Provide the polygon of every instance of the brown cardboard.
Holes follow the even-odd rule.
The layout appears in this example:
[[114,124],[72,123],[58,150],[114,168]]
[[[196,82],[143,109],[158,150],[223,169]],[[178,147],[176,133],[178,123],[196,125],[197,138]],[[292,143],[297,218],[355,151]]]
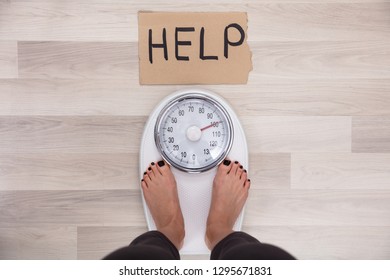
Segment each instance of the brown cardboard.
[[[249,73],[252,69],[251,54],[247,41],[247,14],[243,12],[211,13],[183,12],[179,13],[163,12],[139,12],[138,16],[139,32],[139,58],[140,84],[246,84]],[[163,37],[165,27],[165,44]],[[201,50],[203,44],[203,54]]]

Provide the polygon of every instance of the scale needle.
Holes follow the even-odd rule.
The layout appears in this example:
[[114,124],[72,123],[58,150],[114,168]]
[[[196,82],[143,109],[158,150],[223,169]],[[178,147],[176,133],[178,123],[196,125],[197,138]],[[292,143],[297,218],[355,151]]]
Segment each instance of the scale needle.
[[200,129],[202,131],[214,126],[218,123],[221,123],[223,121],[218,121],[220,122],[215,122],[207,126]]

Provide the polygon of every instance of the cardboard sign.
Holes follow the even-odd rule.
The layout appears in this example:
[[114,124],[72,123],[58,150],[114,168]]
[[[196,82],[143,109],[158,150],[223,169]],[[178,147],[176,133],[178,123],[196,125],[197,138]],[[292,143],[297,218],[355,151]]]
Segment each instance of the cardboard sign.
[[247,41],[247,14],[242,12],[216,13],[197,13],[139,12],[138,16],[139,32],[139,52],[140,84],[242,84],[247,83],[248,75],[252,69],[251,54]]

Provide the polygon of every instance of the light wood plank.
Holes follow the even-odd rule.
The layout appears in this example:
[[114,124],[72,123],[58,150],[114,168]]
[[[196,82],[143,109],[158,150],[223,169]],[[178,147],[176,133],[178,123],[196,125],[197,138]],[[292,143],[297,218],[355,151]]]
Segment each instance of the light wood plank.
[[275,154],[269,153],[251,153],[250,156],[250,161],[249,163],[250,167],[249,172],[249,177],[254,183],[250,188],[257,189],[290,189],[290,154],[276,153]]
[[331,42],[327,41],[319,42],[277,42],[251,43],[250,46],[253,53],[252,59],[254,68],[253,72],[249,76],[249,83],[260,76],[279,78],[325,78],[329,79],[350,78],[390,78],[390,57],[388,51],[390,48],[390,39],[384,39],[380,41],[347,41]]
[[0,154],[0,190],[18,191],[21,190],[92,190],[127,189],[139,190],[138,154],[121,153],[105,154],[98,153],[88,154],[83,153],[73,154],[64,154],[60,153],[56,154],[37,153],[35,154]]
[[14,41],[0,41],[0,77],[1,79],[6,78],[17,78],[18,76],[18,62],[17,47],[17,43]]
[[94,115],[115,115],[138,116],[148,116],[156,104],[167,95],[178,88],[174,86],[165,88],[145,87],[138,86],[138,77],[136,83],[131,79],[18,79],[6,79],[0,80],[0,99],[8,102],[0,102],[0,115],[31,115],[40,116],[44,115],[55,116],[68,116],[81,115],[85,116]]
[[352,123],[352,151],[355,152],[386,153],[390,152],[390,117],[381,117],[354,117]]
[[351,121],[350,117],[262,117],[248,117],[242,116],[241,121],[245,130],[249,147],[250,153],[267,152],[287,152],[349,152],[351,149]]
[[[374,115],[390,116],[390,79],[338,79],[336,83],[333,79],[282,79],[261,78],[253,80],[244,90],[242,85],[209,85],[204,87],[214,91],[224,97],[233,107],[238,116],[286,116],[290,115],[325,116]],[[177,89],[187,87],[167,86],[157,88],[141,86],[130,79],[4,79],[0,80],[0,100],[7,100],[7,102],[0,102],[0,115],[113,115],[148,116],[159,101]]]
[[252,189],[250,193],[246,208],[246,212],[244,222],[245,226],[256,226],[260,225],[275,226],[384,226],[390,226],[390,221],[389,217],[390,209],[390,190],[307,190],[256,190]]
[[21,78],[53,78],[57,77],[68,78],[132,78],[138,80],[138,55],[136,49],[138,44],[132,43],[123,43],[119,42],[115,43],[92,43],[86,42],[82,43],[68,42],[18,42],[19,68],[19,73]]
[[390,227],[378,226],[379,227],[367,226],[272,226],[259,226],[257,227],[245,227],[245,230],[250,234],[258,238],[261,242],[275,245],[284,249],[299,259],[318,260],[318,259],[331,260],[342,260],[340,259],[353,260],[359,259],[366,260],[378,259],[387,260],[390,258]]
[[77,232],[77,255],[78,259],[101,259],[110,253],[119,248],[127,246],[137,237],[143,233],[147,231],[146,225],[135,227],[136,226],[118,227],[78,227]]
[[[249,76],[249,83],[258,77],[289,78],[390,78],[390,56],[386,53],[390,46],[390,39],[381,41],[359,42],[268,42],[257,43],[253,41],[252,46],[254,71]],[[131,78],[138,80],[138,57],[137,44],[132,43],[56,42],[20,42],[18,46],[19,64],[19,75],[23,78],[119,78]]]
[[362,154],[350,153],[343,153],[339,154],[327,153],[299,154],[292,154],[291,163],[291,187],[297,189],[359,189],[364,190],[385,189],[390,190],[390,154],[372,154],[366,153]]
[[139,149],[139,144],[144,124],[146,120],[144,117],[112,117],[108,116],[58,117],[47,116],[43,117],[24,117],[26,116],[10,117],[2,116],[0,119],[0,153],[46,153],[55,152],[78,153],[103,153],[107,152],[112,153],[120,152],[129,153],[137,153]]
[[20,225],[21,226],[14,227],[0,228],[0,259],[28,259],[48,260],[71,259],[75,259],[77,255],[77,234],[76,227],[67,227],[69,226],[59,227],[51,226],[35,228],[36,227],[27,227]]
[[[2,10],[2,21],[0,25],[0,36],[9,40],[50,41],[119,41],[136,42],[138,37],[137,22],[137,12],[142,10],[151,11],[195,11],[199,12],[210,11],[228,12],[233,11],[244,11],[248,13],[250,41],[289,41],[302,40],[306,41],[339,40],[381,40],[389,35],[388,15],[390,11],[390,4],[385,2],[359,3],[328,3],[342,0],[334,0],[326,2],[298,3],[278,3],[267,1],[247,1],[243,4],[236,1],[223,1],[222,4],[196,1],[176,2],[147,1],[137,2],[122,1],[115,4],[106,1],[98,3],[71,1],[58,1],[54,4],[46,5],[42,8],[45,3],[40,1],[34,2],[27,1],[21,2],[0,2],[0,10]],[[297,0],[293,2],[303,2]]]
[[[274,3],[272,0],[268,3],[249,4],[247,8],[248,16],[248,40],[260,41],[349,41],[381,40],[389,36],[388,14],[390,13],[390,3],[329,3],[332,1],[318,1],[315,3],[307,3],[305,0],[300,3]],[[368,13],[362,13],[363,10]]]
[[14,227],[20,225],[32,227],[43,226],[52,226],[56,225],[69,226],[145,226],[145,220],[141,200],[141,191],[121,190],[65,191],[0,191],[0,213],[2,218],[0,221],[0,227]]
[[[390,79],[337,79],[337,81],[330,79],[274,79],[257,75],[256,78],[252,79],[244,91],[241,86],[231,87],[219,87],[213,86],[217,93],[223,94],[234,107],[235,111],[241,116],[292,116],[296,115],[325,116],[375,115],[382,115],[386,116],[390,114]],[[251,74],[255,75],[255,71]]]

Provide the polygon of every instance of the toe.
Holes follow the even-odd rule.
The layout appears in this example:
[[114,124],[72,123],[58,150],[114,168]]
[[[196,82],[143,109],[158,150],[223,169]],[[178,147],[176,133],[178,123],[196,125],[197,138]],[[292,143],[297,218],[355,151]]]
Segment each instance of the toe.
[[172,185],[176,186],[176,181],[174,175],[171,170],[170,166],[165,162],[162,160],[157,163],[157,167],[161,175],[169,180],[172,184]]
[[144,175],[143,180],[146,184],[148,188],[148,184],[149,185],[151,181],[150,172],[146,172],[146,175]]
[[154,173],[152,169],[151,165],[150,165],[147,170],[148,171],[146,171],[148,175],[150,178],[151,179],[153,179],[155,177],[154,174]]
[[164,175],[169,171],[170,171],[169,167],[165,162],[164,160],[160,160],[159,162],[158,160],[156,167],[160,173],[160,174]]
[[146,182],[145,179],[142,179],[141,182],[141,186],[144,192],[145,190],[146,192],[146,190],[148,187]]
[[237,170],[236,175],[238,178],[242,178],[241,177],[244,172],[243,166],[241,165],[240,164],[238,169]]
[[218,169],[218,173],[227,174],[229,173],[232,166],[232,164],[230,160],[226,159],[219,165]]
[[240,165],[238,161],[235,161],[233,165],[232,163],[232,167],[230,171],[230,172],[232,175],[236,175],[236,174],[238,170]]
[[247,174],[246,170],[243,170],[243,171],[240,176],[240,180],[242,181],[243,185],[244,183],[247,179]]
[[157,163],[156,165],[153,161],[150,166],[152,170],[151,171],[153,172],[154,176],[157,176],[161,174],[157,167]]
[[247,179],[244,184],[244,188],[249,189],[251,184],[251,183],[250,179]]
[[148,172],[145,171],[143,174],[143,180],[146,180],[146,178],[150,179]]

